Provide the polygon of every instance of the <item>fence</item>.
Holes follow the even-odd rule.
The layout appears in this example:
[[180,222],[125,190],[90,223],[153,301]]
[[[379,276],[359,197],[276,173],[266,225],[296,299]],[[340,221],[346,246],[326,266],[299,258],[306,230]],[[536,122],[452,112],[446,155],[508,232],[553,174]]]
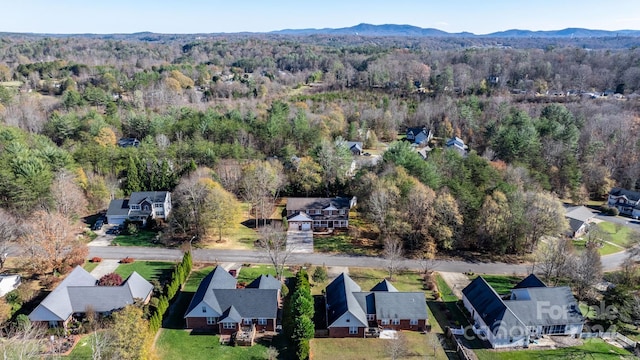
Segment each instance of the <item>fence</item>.
[[581,338],[585,339],[594,338],[611,339],[615,340],[624,345],[631,348],[636,348],[637,342],[632,340],[625,336],[617,332],[598,332],[594,333],[581,333]]
[[451,340],[452,340],[455,345],[455,349],[459,359],[464,360],[475,360],[475,357],[471,357],[467,352],[468,351],[458,340],[455,333],[461,330],[462,329],[454,329],[447,327],[445,331],[446,336]]

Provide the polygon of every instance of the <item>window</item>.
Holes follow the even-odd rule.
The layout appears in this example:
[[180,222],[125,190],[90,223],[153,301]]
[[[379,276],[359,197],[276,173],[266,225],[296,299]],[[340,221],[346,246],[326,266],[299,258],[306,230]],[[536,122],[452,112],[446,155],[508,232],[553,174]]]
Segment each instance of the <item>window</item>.
[[243,324],[246,325],[251,325],[252,321],[250,318],[246,318],[244,319],[243,320]]
[[261,325],[267,325],[267,319],[265,318],[259,318],[258,320],[258,324]]
[[206,319],[207,325],[214,325],[216,322],[214,317],[207,317]]
[[367,314],[367,320],[369,321],[373,321],[375,320],[375,316],[377,315],[373,314]]
[[388,325],[389,323],[389,319],[381,319],[381,325]]
[[392,319],[392,325],[400,325],[400,319]]
[[202,312],[205,313],[207,312],[206,307],[207,306],[202,306]]
[[354,334],[358,334],[358,328],[356,327],[349,327],[349,334],[353,335]]
[[345,214],[345,210],[343,209],[342,209],[339,211],[340,215],[344,215]]
[[164,212],[161,211],[157,211],[156,214],[158,216],[164,216]]
[[416,319],[410,319],[410,325],[418,325],[418,320]]
[[223,323],[223,329],[234,329],[236,328],[236,324],[234,323]]

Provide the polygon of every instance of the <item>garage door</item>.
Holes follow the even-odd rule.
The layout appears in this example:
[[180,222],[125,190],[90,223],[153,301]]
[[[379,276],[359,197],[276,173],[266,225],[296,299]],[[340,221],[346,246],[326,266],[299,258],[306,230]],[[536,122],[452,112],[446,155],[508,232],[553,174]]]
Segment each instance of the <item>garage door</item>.
[[121,225],[124,223],[127,218],[126,216],[111,216],[107,215],[107,222],[108,224]]
[[303,223],[302,226],[302,230],[306,231],[311,230],[311,224],[309,223]]

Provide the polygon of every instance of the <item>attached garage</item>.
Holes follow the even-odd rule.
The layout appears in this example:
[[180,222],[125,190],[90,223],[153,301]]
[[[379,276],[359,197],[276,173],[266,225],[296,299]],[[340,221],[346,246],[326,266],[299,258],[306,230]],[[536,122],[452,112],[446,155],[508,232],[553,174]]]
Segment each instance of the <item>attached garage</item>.
[[120,199],[113,199],[110,203],[106,216],[108,224],[120,225],[124,223],[127,218],[128,220],[129,214],[128,200]]
[[307,214],[303,213],[299,213],[291,216],[287,219],[288,223],[288,230],[308,231],[312,231],[312,225],[313,221]]

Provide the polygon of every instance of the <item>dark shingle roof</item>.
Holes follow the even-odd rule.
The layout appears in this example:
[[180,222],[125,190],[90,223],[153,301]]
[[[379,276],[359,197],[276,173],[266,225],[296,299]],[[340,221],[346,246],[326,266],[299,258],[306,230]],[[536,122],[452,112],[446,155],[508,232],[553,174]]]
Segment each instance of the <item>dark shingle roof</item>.
[[246,288],[244,289],[214,289],[212,292],[216,299],[221,309],[225,310],[233,306],[242,318],[276,318],[278,309],[278,290],[274,289],[264,289]]
[[321,210],[332,206],[338,209],[349,209],[351,199],[347,198],[339,197],[334,198],[288,198],[286,208],[290,211],[313,209]]
[[107,216],[126,215],[127,215],[129,211],[128,200],[126,199],[115,199],[110,202],[107,212]]
[[247,288],[270,289],[278,290],[282,288],[282,283],[273,276],[266,274],[268,275],[262,275],[254,280],[250,284],[245,287]]
[[638,192],[633,191],[621,188],[612,188],[609,194],[613,196],[619,197],[620,196],[626,196],[630,201],[637,202],[640,198],[640,193]]
[[520,332],[524,325],[505,304],[498,294],[494,290],[482,277],[477,277],[466,287],[462,291],[464,295],[474,308],[493,334],[497,334],[502,328],[507,329],[507,333],[512,330]]
[[[211,290],[214,289],[236,289],[237,280],[223,268],[217,265],[200,283],[196,292],[191,301],[186,314],[190,312],[203,301],[207,298],[207,302],[212,308],[217,309],[214,305],[216,299],[210,299],[212,295]],[[222,308],[217,311],[221,312]]]
[[523,288],[545,287],[547,286],[534,274],[531,274],[528,276],[512,288],[516,289]]
[[342,273],[327,286],[326,291],[326,296],[328,324],[330,325],[347,312],[352,313],[358,320],[364,324],[367,323],[366,315],[358,301],[354,295],[355,292],[361,292],[361,288],[346,274]]
[[147,199],[154,203],[160,203],[164,202],[167,196],[168,192],[166,191],[148,191],[146,192],[134,192],[131,194],[129,202],[134,204],[138,204]]
[[386,279],[384,279],[381,281],[373,287],[370,291],[381,291],[394,292],[398,292],[398,290]]
[[577,324],[585,321],[580,311],[577,303],[569,287],[537,287],[526,289],[530,300],[506,300],[505,303],[522,322],[528,326],[542,326],[566,324]]

